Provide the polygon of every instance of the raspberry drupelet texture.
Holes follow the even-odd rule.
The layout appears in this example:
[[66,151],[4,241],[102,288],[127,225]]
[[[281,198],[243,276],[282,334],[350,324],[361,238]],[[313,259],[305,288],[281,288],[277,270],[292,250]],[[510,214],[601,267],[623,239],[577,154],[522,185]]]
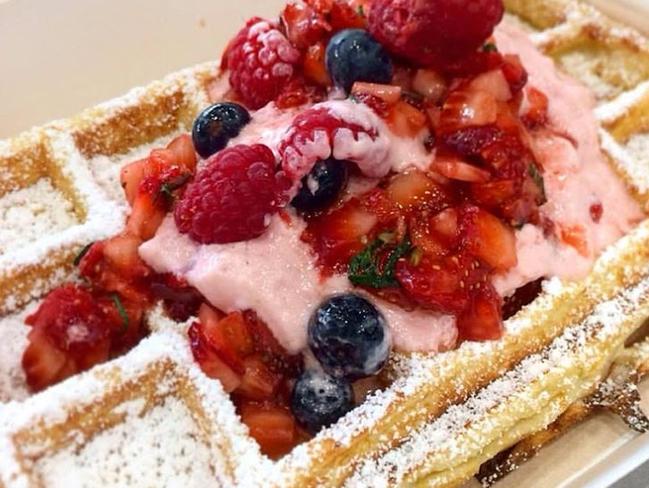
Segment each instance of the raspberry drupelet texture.
[[389,142],[381,133],[377,116],[365,105],[359,104],[352,113],[348,109],[344,111],[336,102],[328,102],[313,107],[303,112],[295,118],[278,148],[284,170],[294,181],[298,181],[309,173],[317,162],[332,157],[338,160],[346,160],[356,163],[365,176],[382,177],[389,171],[389,163],[386,159],[389,148]]
[[230,43],[223,57],[222,68],[230,70],[230,84],[245,104],[251,109],[258,109],[277,98],[281,93],[284,87],[294,76],[301,56],[299,51],[293,47],[287,38],[269,22],[258,18],[252,18]]
[[277,212],[287,199],[286,193],[291,183],[282,172],[276,170],[276,160],[271,150],[265,145],[239,145],[223,150],[207,160],[207,164],[190,184],[175,210],[175,221],[180,232],[189,234],[195,241],[206,244],[237,242],[252,239],[261,235],[267,227],[269,216]]
[[369,30],[373,36],[394,54],[410,61],[416,65],[436,65],[465,56],[476,50],[485,42],[504,15],[504,8],[502,0],[477,0],[469,2],[462,0],[441,0],[425,2],[417,0],[375,0],[372,5],[369,17]]

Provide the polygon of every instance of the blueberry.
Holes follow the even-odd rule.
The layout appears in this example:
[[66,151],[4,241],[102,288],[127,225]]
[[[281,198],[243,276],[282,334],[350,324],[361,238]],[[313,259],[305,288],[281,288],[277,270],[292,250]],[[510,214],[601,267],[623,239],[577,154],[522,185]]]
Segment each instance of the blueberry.
[[225,148],[229,140],[237,136],[243,127],[251,121],[250,115],[244,107],[239,104],[228,102],[214,104],[208,107],[199,114],[194,123],[192,133],[192,137],[195,149],[201,157],[207,158],[223,148]]
[[352,409],[354,405],[352,386],[344,380],[331,377],[322,373],[311,371],[305,371],[297,381],[292,392],[291,405],[293,413],[299,422],[313,434],[317,433],[320,429],[330,426]]
[[388,359],[391,345],[391,336],[384,317],[371,302],[357,294],[350,293],[333,296],[320,305],[311,318],[308,327],[308,342],[313,353],[325,371],[332,376],[353,380],[377,374]]
[[347,183],[348,177],[348,162],[331,158],[326,160],[321,160],[316,163],[310,174],[303,178],[299,192],[291,202],[294,207],[300,211],[309,212],[325,209],[334,203]]
[[327,47],[325,60],[328,71],[335,85],[343,88],[348,94],[355,81],[378,83],[386,84],[392,80],[393,66],[390,57],[381,44],[374,39],[367,31],[360,29],[347,29],[341,31],[332,37]]

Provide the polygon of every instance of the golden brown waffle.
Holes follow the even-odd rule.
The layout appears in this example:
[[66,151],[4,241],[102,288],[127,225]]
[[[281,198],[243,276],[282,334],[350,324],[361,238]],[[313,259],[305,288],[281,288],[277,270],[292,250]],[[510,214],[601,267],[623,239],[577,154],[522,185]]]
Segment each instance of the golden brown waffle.
[[[549,425],[557,432],[585,415],[579,400],[595,395],[617,357],[623,359],[625,342],[649,315],[649,219],[611,248],[599,260],[589,277],[580,283],[546,282],[542,296],[507,322],[505,338],[492,343],[464,343],[458,350],[430,357],[419,355],[394,357],[389,373],[393,382],[333,426],[276,463],[261,455],[218,382],[207,379],[193,361],[184,335],[185,325],[171,323],[158,309],[148,316],[152,335],[126,355],[29,398],[19,364],[27,330],[21,323],[43,293],[72,276],[72,261],[78,250],[89,242],[115,234],[123,224],[125,209],[117,177],[120,166],[187,129],[199,109],[207,104],[217,65],[209,64],[186,70],[66,121],[56,122],[0,144],[0,214],[12,240],[0,240],[0,403],[0,448],[0,486],[205,486],[209,478],[215,485],[266,486],[389,486],[398,485],[457,486],[477,473],[482,464],[527,438],[510,452],[517,464],[516,452],[527,452],[553,435]],[[511,20],[525,26],[536,44],[597,93],[602,144],[611,162],[646,209],[649,205],[649,123],[649,45],[640,35],[611,23],[589,6],[561,0],[507,0]]]

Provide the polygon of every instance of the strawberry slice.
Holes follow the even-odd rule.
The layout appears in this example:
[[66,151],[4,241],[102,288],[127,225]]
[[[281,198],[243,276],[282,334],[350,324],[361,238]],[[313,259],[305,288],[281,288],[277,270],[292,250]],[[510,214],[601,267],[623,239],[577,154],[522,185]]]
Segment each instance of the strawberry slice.
[[286,6],[281,14],[280,20],[287,37],[292,45],[300,49],[304,49],[325,39],[331,31],[331,27],[321,14],[309,5],[291,3]]
[[197,158],[192,139],[189,134],[182,134],[174,139],[168,144],[167,149],[173,153],[174,159],[174,163],[186,172],[193,174],[195,171],[197,162]]
[[331,85],[331,81],[325,64],[326,44],[323,42],[319,42],[310,46],[309,46],[304,56],[303,65],[303,72],[306,79],[319,85],[325,87]]
[[204,373],[209,377],[220,381],[225,391],[230,393],[239,387],[241,383],[241,377],[236,373],[223,361],[219,357],[212,348],[202,331],[202,327],[199,322],[195,322],[189,327],[188,334],[190,342],[190,347],[194,358],[198,363]]
[[144,241],[151,239],[155,234],[164,219],[166,213],[165,209],[160,207],[160,202],[156,199],[156,195],[140,191],[134,200],[130,216],[127,221],[127,231],[133,235],[138,237]]
[[345,272],[351,258],[363,249],[370,233],[378,222],[378,217],[364,208],[358,199],[354,198],[347,202],[341,207],[329,213],[315,218],[310,221],[301,237],[303,241],[311,245],[318,258],[318,264],[330,272],[334,271]]
[[517,264],[516,241],[513,230],[496,217],[478,207],[472,206],[466,206],[461,210],[460,225],[460,234],[464,248],[471,254],[484,262],[497,271],[506,271]]
[[132,205],[138,193],[141,181],[147,176],[147,169],[149,165],[149,161],[146,157],[145,159],[138,160],[127,165],[122,168],[120,174],[120,181],[125,193],[128,203]]
[[432,164],[431,169],[445,177],[450,179],[455,180],[473,183],[484,183],[490,180],[491,176],[489,172],[451,156],[439,156]]
[[39,391],[58,382],[68,376],[67,374],[61,374],[67,360],[65,353],[54,346],[44,333],[33,329],[28,336],[29,343],[22,356],[22,367],[26,375],[27,384],[34,391]]
[[387,124],[395,135],[403,137],[415,137],[420,134],[422,130],[426,127],[427,119],[426,114],[405,101],[397,101],[389,111],[387,118]]
[[390,106],[395,104],[400,100],[402,91],[401,87],[399,86],[361,82],[355,82],[351,90],[352,95],[356,96],[362,94],[370,95],[380,99]]
[[245,356],[253,351],[253,346],[252,341],[247,329],[242,312],[234,312],[217,321],[214,320],[214,316],[206,317],[205,310],[202,315],[208,320],[201,323],[201,328],[207,341],[217,354],[235,371],[240,374],[243,374],[245,369],[244,360]]
[[407,212],[419,208],[426,208],[432,211],[438,211],[454,202],[454,198],[449,189],[435,181],[431,176],[419,170],[414,169],[407,172],[398,174],[390,180],[389,184],[386,190],[387,195],[393,204],[401,211]]
[[486,283],[472,295],[469,305],[457,318],[457,324],[460,334],[461,340],[476,341],[481,341],[496,340],[503,336],[503,325],[501,309],[502,301],[498,294],[490,283]]
[[335,0],[331,6],[329,15],[329,19],[333,32],[336,32],[345,29],[367,29],[367,19],[359,13],[359,9],[355,8],[346,0]]
[[245,403],[240,406],[240,414],[243,423],[247,425],[250,434],[259,444],[262,452],[272,458],[277,458],[287,453],[295,446],[297,439],[296,423],[294,418],[287,408],[268,404]]
[[434,103],[440,102],[444,97],[448,89],[448,85],[445,79],[436,71],[424,69],[418,69],[412,81],[412,88],[418,93]]
[[237,388],[236,393],[249,400],[271,400],[282,379],[282,375],[272,372],[262,358],[261,353],[244,358],[244,372],[240,386]]
[[141,259],[138,252],[138,249],[142,241],[137,237],[130,234],[124,233],[116,236],[103,242],[103,255],[109,265],[113,267],[120,274],[125,277],[132,278],[141,278],[151,275],[151,270]]

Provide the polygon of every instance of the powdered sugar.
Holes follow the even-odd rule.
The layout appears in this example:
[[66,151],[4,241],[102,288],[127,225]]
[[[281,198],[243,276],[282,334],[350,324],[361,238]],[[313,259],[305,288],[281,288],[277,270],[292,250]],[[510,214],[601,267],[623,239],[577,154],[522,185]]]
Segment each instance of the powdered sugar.
[[44,178],[39,180],[33,185],[26,188],[9,193],[0,198],[0,242],[0,256],[13,249],[25,246],[40,239],[45,235],[57,233],[79,222],[74,212],[72,203],[64,197],[62,193],[53,186],[51,180]]

